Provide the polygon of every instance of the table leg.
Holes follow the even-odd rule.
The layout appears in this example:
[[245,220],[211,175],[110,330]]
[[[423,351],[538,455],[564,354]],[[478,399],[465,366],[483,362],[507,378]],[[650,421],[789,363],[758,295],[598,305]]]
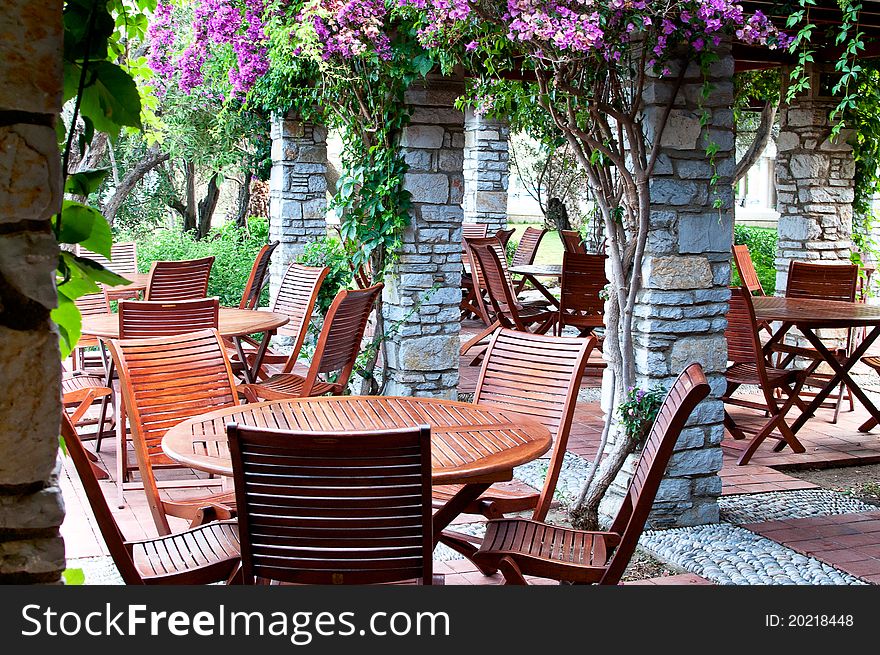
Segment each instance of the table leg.
[[536,277],[530,274],[523,274],[524,278],[531,283],[533,287],[543,295],[554,307],[559,308],[559,302],[542,283],[537,280]]
[[271,339],[276,332],[273,330],[263,333],[263,337],[255,353],[254,361],[252,366],[248,366],[247,360],[241,338],[236,336],[232,338],[234,344],[238,355],[242,363],[242,370],[246,383],[251,384],[256,383],[258,379],[259,370]]
[[873,419],[860,426],[859,431],[865,432],[869,430],[880,421],[880,412],[848,374],[852,367],[864,354],[880,334],[880,326],[876,326],[854,352],[841,363],[810,328],[800,327],[801,331],[811,344],[835,372],[834,376],[830,380],[820,391],[799,417],[790,427],[795,434],[813,415],[838,384],[843,382],[859,400],[870,413]]
[[433,514],[433,535],[434,545],[437,544],[444,529],[472,503],[490,487],[492,483],[467,483],[439,509]]

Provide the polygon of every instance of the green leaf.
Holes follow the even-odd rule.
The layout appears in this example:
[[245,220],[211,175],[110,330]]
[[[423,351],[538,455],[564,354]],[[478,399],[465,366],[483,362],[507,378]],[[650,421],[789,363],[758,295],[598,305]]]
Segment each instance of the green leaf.
[[63,571],[64,580],[66,585],[83,585],[85,581],[85,576],[83,570],[78,568],[68,568]]
[[111,256],[112,236],[109,224],[100,212],[94,208],[74,201],[65,200],[62,206],[61,223],[58,239],[60,243],[78,244],[109,259]]
[[51,320],[56,323],[59,333],[59,343],[62,359],[66,359],[72,351],[81,335],[81,314],[74,301],[62,294],[58,295],[58,306],[52,310],[50,314]]
[[[130,75],[119,66],[109,61],[99,61],[89,65],[87,76],[88,81],[81,98],[81,114],[92,121],[96,130],[107,133],[115,138],[123,126],[142,128],[140,116],[141,108],[140,96],[136,84]],[[79,64],[70,64],[78,70],[82,70]]]
[[94,282],[110,286],[117,286],[131,284],[130,280],[104,267],[97,262],[91,259],[83,257],[75,256],[69,253],[64,253],[70,257],[68,264],[71,268],[75,267],[85,276]]
[[100,168],[81,171],[73,174],[66,179],[64,192],[76,195],[88,196],[96,191],[109,172],[109,168]]

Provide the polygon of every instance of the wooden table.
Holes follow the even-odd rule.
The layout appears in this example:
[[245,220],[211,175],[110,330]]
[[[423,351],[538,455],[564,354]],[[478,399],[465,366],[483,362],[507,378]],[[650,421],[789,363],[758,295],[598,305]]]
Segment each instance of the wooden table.
[[513,266],[509,269],[511,273],[521,275],[555,307],[559,308],[559,302],[541,282],[536,278],[541,277],[553,277],[561,280],[562,276],[562,265],[542,264]]
[[548,429],[532,418],[486,406],[429,398],[393,397],[335,396],[264,402],[231,407],[200,415],[171,428],[163,438],[162,447],[166,455],[188,467],[225,476],[232,475],[225,424],[232,422],[253,426],[303,430],[356,432],[362,430],[412,426],[427,424],[431,426],[432,444],[432,483],[465,485],[433,515],[435,545],[444,528],[493,483],[512,480],[514,467],[536,459],[550,448],[552,440]]
[[[221,336],[232,338],[242,362],[244,363],[243,370],[247,382],[254,382],[271,337],[278,328],[288,323],[289,319],[287,315],[272,312],[221,307],[219,311],[218,330]],[[102,339],[115,339],[119,337],[119,314],[114,314],[83,316],[82,333]],[[240,337],[255,333],[263,333],[264,337],[257,350],[252,366],[248,367]]]
[[[872,418],[861,425],[858,429],[865,433],[880,423],[880,412],[851,378],[849,371],[880,335],[880,307],[856,302],[852,302],[762,296],[753,298],[757,321],[782,322],[782,324],[765,346],[765,352],[769,352],[774,344],[779,342],[791,327],[797,327],[835,373],[791,426],[795,434],[813,415],[838,384],[844,383],[871,414]],[[828,350],[814,330],[825,328],[849,328],[854,327],[870,328],[862,341],[852,353],[842,360]]]

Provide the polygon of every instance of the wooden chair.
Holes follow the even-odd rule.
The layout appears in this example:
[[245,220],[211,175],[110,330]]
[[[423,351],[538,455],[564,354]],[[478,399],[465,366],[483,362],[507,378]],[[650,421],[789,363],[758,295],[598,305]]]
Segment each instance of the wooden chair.
[[[93,423],[97,426],[95,434],[96,440],[96,450],[100,449],[100,441],[106,423],[110,422],[110,428],[114,425],[115,417],[107,418],[106,412],[108,405],[112,404],[113,390],[107,386],[104,378],[96,375],[88,375],[78,371],[70,373],[66,372],[62,373],[62,403],[65,411],[72,409],[68,416],[71,423],[75,426],[93,422],[83,420],[85,414],[96,401],[101,401],[99,416]],[[106,479],[110,476],[106,471],[95,464],[97,457],[93,455],[93,466],[95,475],[100,479]]]
[[[129,274],[138,274],[137,251],[137,246],[135,242],[122,242],[111,245],[111,256],[109,260],[103,256],[76,245],[75,250],[75,255],[92,259],[106,268],[124,277]],[[106,293],[109,300],[129,299],[138,297],[140,292],[123,288],[107,288]]]
[[204,523],[173,535],[136,541],[126,541],[116,522],[93,470],[87,451],[83,446],[70,419],[62,415],[61,432],[66,448],[80,479],[106,545],[124,582],[130,585],[153,584],[205,584],[233,580],[239,565],[239,543],[237,521],[228,521]]
[[575,230],[560,230],[559,233],[562,240],[565,252],[568,252],[576,254],[587,254],[586,247],[579,232]]
[[[736,287],[731,289],[731,297],[727,320],[728,324],[725,334],[728,346],[728,359],[731,363],[726,372],[727,387],[722,399],[726,405],[745,407],[765,412],[768,418],[760,429],[747,429],[737,424],[725,409],[724,424],[734,439],[745,439],[748,432],[754,435],[738,461],[739,466],[746,464],[762,442],[777,429],[782,437],[773,449],[778,452],[788,443],[794,451],[799,453],[805,450],[785,421],[785,416],[798,401],[798,396],[806,375],[802,370],[772,368],[767,365],[760,340],[751,295],[746,288]],[[742,385],[758,386],[764,398],[764,403],[733,397],[734,392]],[[773,392],[780,388],[788,397],[783,400],[777,399]]]
[[507,245],[512,237],[516,230],[513,228],[508,229],[500,229],[496,231],[495,236],[500,241],[502,246],[506,252]]
[[[482,319],[480,315],[475,312],[476,300],[474,296],[475,292],[473,273],[473,268],[462,273],[462,291],[463,295],[460,307],[462,314],[462,319],[469,318],[473,316]],[[467,262],[470,267],[472,265],[468,258],[467,240],[475,238],[487,238],[488,225],[484,223],[462,223],[463,260]]]
[[133,339],[175,335],[218,327],[219,313],[219,297],[170,302],[125,300],[119,302],[119,339]]
[[[199,414],[238,403],[234,380],[221,338],[215,328],[171,336],[137,339],[110,340],[109,347],[119,374],[125,410],[129,417],[137,465],[153,519],[160,535],[171,534],[167,515],[192,520],[204,513],[203,508],[209,505],[218,518],[231,518],[234,508],[232,492],[182,500],[162,500],[158,488],[204,486],[209,482],[203,479],[156,481],[154,468],[182,467],[162,453],[161,439],[169,428]],[[121,411],[116,426],[124,425]],[[119,471],[119,486],[124,477],[124,471]],[[124,438],[120,438],[120,445],[124,446]],[[119,459],[124,451],[122,446]]]
[[578,329],[581,337],[593,334],[598,329],[604,328],[604,320],[605,302],[601,296],[608,283],[606,275],[606,255],[564,252],[559,313],[556,326],[557,334],[562,334],[563,327],[570,325]]
[[[533,264],[539,246],[547,230],[535,228],[530,226],[524,232],[518,244],[511,263],[513,267]],[[515,291],[518,296],[524,289],[526,282],[525,277],[515,282]]]
[[462,237],[463,241],[469,238],[486,238],[488,233],[488,224],[482,223],[462,223]]
[[256,257],[247,282],[239,305],[239,309],[247,309],[252,310],[256,309],[259,305],[260,296],[263,289],[269,282],[269,268],[272,254],[281,242],[276,240],[265,245],[261,248]]
[[415,579],[426,585],[432,584],[431,444],[429,427],[350,433],[303,432],[262,429],[232,424],[227,427],[235,484],[241,546],[242,581],[245,585],[265,581],[308,584],[365,584],[399,582]]
[[[592,337],[588,339],[537,335],[501,328],[494,334],[484,357],[473,400],[475,404],[518,413],[532,417],[547,427],[554,439],[544,483],[540,492],[524,493],[495,484],[466,509],[463,513],[480,514],[489,518],[500,518],[509,513],[533,510],[532,519],[543,520],[548,512],[562,466],[581,380],[590,354],[597,341]],[[462,488],[458,485],[442,485],[434,488],[433,498],[438,505],[444,504]],[[473,552],[462,550],[459,539],[448,540],[441,537],[441,541],[469,556]]]
[[526,585],[525,574],[577,584],[614,585],[618,583],[630,560],[649,515],[660,483],[682,428],[697,404],[709,394],[710,388],[700,364],[691,364],[679,375],[666,396],[644,446],[622,504],[608,532],[575,530],[526,519],[489,520],[485,537],[473,560],[486,571],[501,570],[508,584]]
[[[354,368],[366,327],[375,302],[384,285],[380,283],[363,290],[343,290],[338,293],[326,315],[316,348],[306,377],[290,372],[280,373],[258,383],[240,385],[240,389],[250,403],[262,399],[282,399],[296,397],[320,396],[329,393],[340,395],[344,392]],[[335,374],[335,378],[331,381],[325,377],[329,374]]]
[[766,296],[752,260],[749,249],[747,245],[733,245],[732,250],[733,256],[742,284],[752,295]]
[[152,264],[145,296],[145,300],[165,302],[205,298],[207,294],[209,275],[215,258],[211,256],[202,259],[178,261],[157,261]]
[[[309,322],[312,316],[322,284],[329,272],[329,267],[311,267],[292,262],[288,267],[271,307],[270,311],[288,316],[290,321],[277,331],[277,335],[290,338],[292,343],[290,352],[286,354],[274,352],[270,349],[264,355],[259,375],[269,377],[266,370],[273,365],[283,364],[282,373],[288,373],[293,370],[308,332]],[[252,366],[256,351],[260,343],[249,337],[244,337],[241,342],[249,366]],[[229,350],[234,370],[241,365],[239,353],[234,348]]]
[[[96,337],[82,335],[78,341],[71,355],[72,366],[73,370],[80,370],[91,369],[96,372],[104,372],[104,363],[102,359],[96,358],[87,358],[86,353],[88,348],[99,348],[100,342]],[[76,298],[75,303],[82,316],[106,315],[111,312],[106,290],[99,293],[89,294]]]
[[[785,294],[787,298],[803,298],[855,302],[859,279],[858,265],[852,264],[820,264],[798,261],[790,261]],[[807,374],[804,386],[813,387],[823,387],[831,378],[830,374],[816,373],[816,369],[822,364],[823,359],[812,347],[781,343],[775,343],[772,350],[777,354],[776,368],[784,368],[790,365],[797,356],[810,360],[806,368]],[[848,401],[850,411],[854,411],[854,403],[851,392],[841,383],[836,398],[823,402],[822,407],[835,410],[831,423],[836,423],[845,395]],[[846,357],[853,347],[853,331],[849,329],[845,346],[837,350],[838,357]],[[816,396],[814,392],[803,390],[802,395],[806,397]]]

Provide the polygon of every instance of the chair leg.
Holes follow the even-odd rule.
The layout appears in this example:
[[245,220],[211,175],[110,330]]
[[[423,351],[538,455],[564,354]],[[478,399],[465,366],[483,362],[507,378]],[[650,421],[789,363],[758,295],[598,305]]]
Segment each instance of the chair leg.
[[512,558],[505,556],[500,561],[498,567],[505,579],[505,585],[528,585],[520,569]]

